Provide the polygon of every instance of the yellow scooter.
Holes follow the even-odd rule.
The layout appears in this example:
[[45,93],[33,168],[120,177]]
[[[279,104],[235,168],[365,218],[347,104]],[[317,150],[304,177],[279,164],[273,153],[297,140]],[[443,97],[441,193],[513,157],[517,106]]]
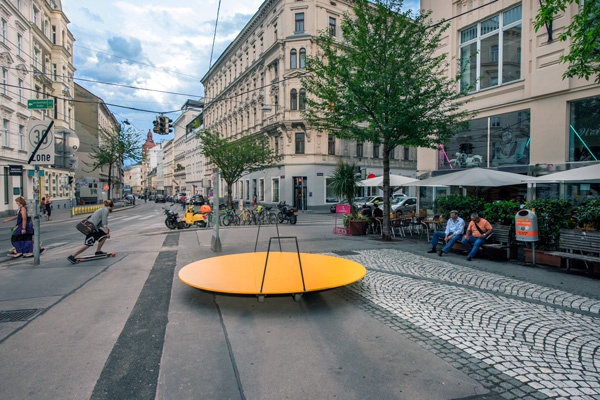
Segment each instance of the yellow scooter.
[[185,216],[182,220],[184,222],[189,226],[206,227],[207,223],[207,218],[205,214],[201,213],[195,212],[193,205],[188,206],[186,211]]

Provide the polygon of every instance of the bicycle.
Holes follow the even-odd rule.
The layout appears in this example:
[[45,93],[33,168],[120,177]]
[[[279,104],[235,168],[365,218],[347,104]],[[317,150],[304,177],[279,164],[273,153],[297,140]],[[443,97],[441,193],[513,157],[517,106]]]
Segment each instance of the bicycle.
[[264,224],[270,224],[277,223],[277,218],[276,214],[275,214],[270,211],[273,207],[262,206],[258,206],[257,208],[256,219],[257,223]]
[[240,219],[233,209],[224,209],[224,214],[220,217],[220,221],[223,226],[228,226],[232,224],[235,225],[239,225],[240,223]]
[[243,225],[251,225],[252,223],[256,223],[256,218],[254,212],[254,211],[249,208],[244,208],[241,212],[239,216],[240,222]]

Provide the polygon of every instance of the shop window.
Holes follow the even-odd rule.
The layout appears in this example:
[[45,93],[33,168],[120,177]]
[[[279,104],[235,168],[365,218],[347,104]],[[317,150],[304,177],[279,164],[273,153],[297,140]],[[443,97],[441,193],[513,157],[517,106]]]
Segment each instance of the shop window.
[[594,97],[586,99],[580,100],[570,103],[570,123],[568,128],[569,132],[569,161],[596,161],[600,159],[600,97]]
[[279,196],[279,178],[273,178],[272,183],[272,201],[274,202],[278,202],[280,201]]

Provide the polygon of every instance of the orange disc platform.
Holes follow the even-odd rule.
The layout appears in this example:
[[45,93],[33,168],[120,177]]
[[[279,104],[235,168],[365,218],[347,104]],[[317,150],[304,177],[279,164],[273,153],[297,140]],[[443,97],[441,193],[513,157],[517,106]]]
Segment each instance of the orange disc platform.
[[329,289],[346,285],[361,279],[366,275],[366,269],[360,264],[353,261],[331,256],[303,253],[299,253],[302,267],[302,274],[299,263],[299,256],[297,252],[278,252],[270,251],[265,274],[265,263],[268,252],[244,253],[210,258],[189,264],[181,269],[179,273],[180,280],[191,286],[209,291],[242,294],[292,294]]

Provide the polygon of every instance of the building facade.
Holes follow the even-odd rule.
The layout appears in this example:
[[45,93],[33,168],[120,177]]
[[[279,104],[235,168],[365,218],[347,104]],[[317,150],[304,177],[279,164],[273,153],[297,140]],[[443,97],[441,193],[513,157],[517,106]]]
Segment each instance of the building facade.
[[[202,80],[205,90],[204,122],[206,129],[219,132],[226,137],[241,138],[248,135],[266,135],[272,148],[283,157],[279,164],[265,170],[248,174],[234,184],[233,193],[234,200],[252,201],[254,195],[263,203],[287,202],[301,208],[322,207],[337,201],[327,181],[340,161],[356,163],[365,176],[372,174],[381,175],[383,170],[382,150],[372,144],[338,139],[326,133],[320,133],[309,128],[300,114],[305,106],[306,93],[297,74],[304,72],[306,56],[318,53],[313,38],[321,31],[325,30],[337,38],[341,38],[340,24],[343,14],[351,11],[351,3],[346,1],[295,0],[267,0],[215,63]],[[390,164],[392,173],[414,176],[416,168],[416,149],[396,148]],[[205,163],[205,182],[209,184],[213,165]],[[208,194],[211,187],[204,187],[204,195]]]
[[[539,2],[523,2],[516,0],[503,0],[480,7],[479,2],[421,0],[421,8],[433,10],[432,19],[449,19],[451,25],[440,52],[446,52],[449,57],[458,57],[465,68],[460,84],[463,88],[470,86],[468,109],[476,114],[469,127],[437,150],[418,149],[418,171],[421,176],[435,175],[462,168],[485,167],[532,175],[542,175],[549,172],[597,161],[600,157],[600,86],[584,79],[571,78],[561,79],[566,67],[558,58],[569,51],[570,42],[559,42],[556,37],[579,11],[577,4],[569,5],[566,11],[557,15],[549,29],[543,28],[535,32],[532,22],[539,11]],[[568,197],[574,199],[594,193],[598,196],[600,187],[593,185],[568,185]],[[523,185],[506,194],[507,199],[524,193],[527,189]],[[455,76],[459,71],[458,62],[449,69],[448,74]],[[423,190],[424,199],[433,199],[432,189]],[[545,195],[538,191],[538,197]]]
[[[0,115],[2,126],[0,133],[0,158],[3,169],[3,183],[1,190],[0,213],[5,214],[15,210],[14,199],[21,194],[31,203],[34,197],[33,176],[28,171],[34,168],[27,163],[29,157],[27,142],[28,138],[27,125],[28,120],[53,119],[57,159],[54,166],[42,168],[44,176],[40,178],[40,197],[51,195],[56,208],[69,206],[69,189],[62,184],[72,172],[73,167],[71,155],[63,146],[70,134],[74,136],[73,93],[73,45],[74,39],[67,26],[69,21],[63,12],[60,0],[1,0],[0,5],[0,64],[2,75],[0,94]],[[28,110],[26,101],[31,99],[54,99],[54,108],[50,110]],[[19,176],[9,174],[9,165],[21,166],[23,173]]]

